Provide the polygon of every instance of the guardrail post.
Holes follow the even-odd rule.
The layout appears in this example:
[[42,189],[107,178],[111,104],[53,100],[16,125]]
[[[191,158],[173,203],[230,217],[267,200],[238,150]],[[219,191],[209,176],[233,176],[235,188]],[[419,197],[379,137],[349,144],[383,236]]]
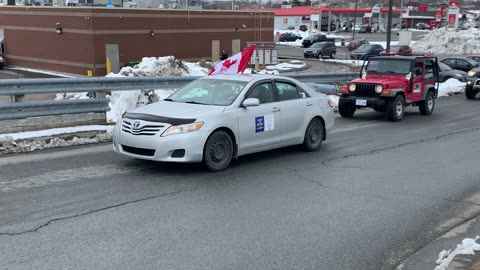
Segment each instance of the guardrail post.
[[94,98],[106,98],[106,93],[104,92],[94,92]]
[[11,103],[16,103],[23,102],[23,100],[25,95],[12,95],[11,98]]

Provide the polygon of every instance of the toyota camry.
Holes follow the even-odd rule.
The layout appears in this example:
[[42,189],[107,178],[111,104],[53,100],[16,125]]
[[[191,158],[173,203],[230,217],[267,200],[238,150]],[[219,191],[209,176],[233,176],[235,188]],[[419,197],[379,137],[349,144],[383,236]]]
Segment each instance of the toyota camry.
[[252,153],[283,147],[302,144],[307,151],[314,151],[320,148],[322,142],[333,127],[334,121],[334,114],[328,97],[291,78],[272,75],[214,75],[198,79],[180,89],[168,98],[124,113],[118,120],[113,132],[113,148],[118,153],[135,158],[166,162],[203,162],[210,171],[218,171],[226,169],[233,158]]

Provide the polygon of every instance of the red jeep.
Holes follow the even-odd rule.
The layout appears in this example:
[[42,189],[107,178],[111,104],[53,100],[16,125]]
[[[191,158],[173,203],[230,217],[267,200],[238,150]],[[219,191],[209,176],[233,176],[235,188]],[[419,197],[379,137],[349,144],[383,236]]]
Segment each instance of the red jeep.
[[354,79],[345,86],[341,87],[342,94],[339,103],[339,113],[344,117],[352,117],[357,108],[370,107],[379,112],[385,112],[387,118],[392,121],[396,122],[401,120],[404,114],[405,106],[411,105],[415,106],[419,106],[420,113],[424,115],[429,115],[433,112],[438,91],[438,74],[439,70],[437,57],[413,56],[381,56],[371,58],[364,63],[361,72],[361,78]]

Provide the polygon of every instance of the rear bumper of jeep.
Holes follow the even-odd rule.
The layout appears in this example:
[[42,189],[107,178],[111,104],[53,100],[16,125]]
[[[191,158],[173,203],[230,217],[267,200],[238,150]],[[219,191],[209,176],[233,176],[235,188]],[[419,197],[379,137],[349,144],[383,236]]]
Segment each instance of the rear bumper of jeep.
[[347,97],[340,97],[340,99],[344,102],[349,103],[356,104],[356,100],[366,100],[366,106],[360,105],[362,107],[371,107],[375,106],[377,107],[386,105],[386,101],[385,99],[381,99],[377,97],[361,97],[353,96],[349,96]]

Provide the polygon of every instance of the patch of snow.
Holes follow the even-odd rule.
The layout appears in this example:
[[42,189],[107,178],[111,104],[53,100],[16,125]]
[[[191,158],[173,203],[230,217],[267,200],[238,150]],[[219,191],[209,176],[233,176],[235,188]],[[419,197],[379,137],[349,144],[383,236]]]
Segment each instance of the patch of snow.
[[59,77],[70,78],[81,77],[79,76],[68,75],[66,74],[49,71],[36,69],[17,67],[9,67],[9,69],[15,70],[19,70],[29,72],[38,73],[55,76]]
[[[19,153],[32,152],[38,150],[61,147],[90,144],[111,141],[113,126],[85,126],[80,127],[53,129],[40,131],[6,134],[0,135],[0,155],[11,153]],[[99,131],[103,130],[107,132],[97,134],[92,138],[81,138],[75,137],[69,141],[61,138],[55,137],[47,142],[44,140],[36,140],[37,137],[50,136],[82,131],[93,131]],[[23,140],[18,142],[15,140]]]
[[435,29],[429,33],[423,38],[412,45],[413,51],[426,52],[432,52],[436,54],[472,54],[480,52],[480,33],[478,29],[473,28],[466,30],[456,32],[452,31],[447,31],[443,28],[439,29]]
[[439,87],[438,94],[439,97],[455,95],[456,94],[462,93],[464,92],[465,84],[457,80],[457,79],[452,78],[443,83],[440,83]]
[[402,263],[396,267],[396,270],[403,270],[405,266],[404,263]]
[[91,98],[89,97],[87,92],[84,92],[80,93],[66,93],[56,94],[56,96],[55,100],[75,99],[87,99]]
[[[478,236],[477,236],[473,239],[469,238],[465,238],[462,242],[462,243],[457,245],[457,246],[452,252],[446,251],[445,250],[441,251],[439,255],[439,259],[435,262],[439,265],[434,269],[437,270],[447,270],[449,265],[452,261],[457,255],[475,255],[475,251],[480,251],[480,245],[476,242],[480,237]],[[444,257],[446,256],[448,252],[448,256]]]
[[[327,38],[342,39],[347,39],[348,37],[341,35],[322,33],[324,32],[314,32],[310,33],[309,31],[305,32],[297,30],[274,30],[274,35],[277,35],[278,32],[278,36],[284,33],[291,33],[296,34],[296,35],[301,37],[301,39],[297,39],[296,41],[284,42],[276,42],[276,44],[280,45],[296,47],[303,47],[302,43],[304,39],[311,35],[318,34],[323,34],[327,36]],[[341,42],[336,42],[336,46],[341,46]]]
[[9,137],[14,140],[18,140],[25,139],[42,137],[58,135],[72,133],[90,131],[108,131],[113,129],[113,126],[109,125],[88,125],[84,126],[80,126],[61,128],[56,128],[37,131],[20,132],[16,133],[0,134],[0,140],[3,140]]
[[319,61],[323,61],[332,62],[344,64],[356,66],[362,66],[364,62],[363,60],[349,60],[331,59],[322,59]]
[[476,222],[476,219],[473,219],[469,221],[456,227],[440,237],[443,238],[449,238],[457,236],[459,234],[466,233],[468,229],[472,223]]
[[278,70],[282,71],[294,69],[304,68],[306,65],[306,64],[300,61],[291,61],[288,63],[280,63],[276,65],[272,65],[266,66],[266,70]]

